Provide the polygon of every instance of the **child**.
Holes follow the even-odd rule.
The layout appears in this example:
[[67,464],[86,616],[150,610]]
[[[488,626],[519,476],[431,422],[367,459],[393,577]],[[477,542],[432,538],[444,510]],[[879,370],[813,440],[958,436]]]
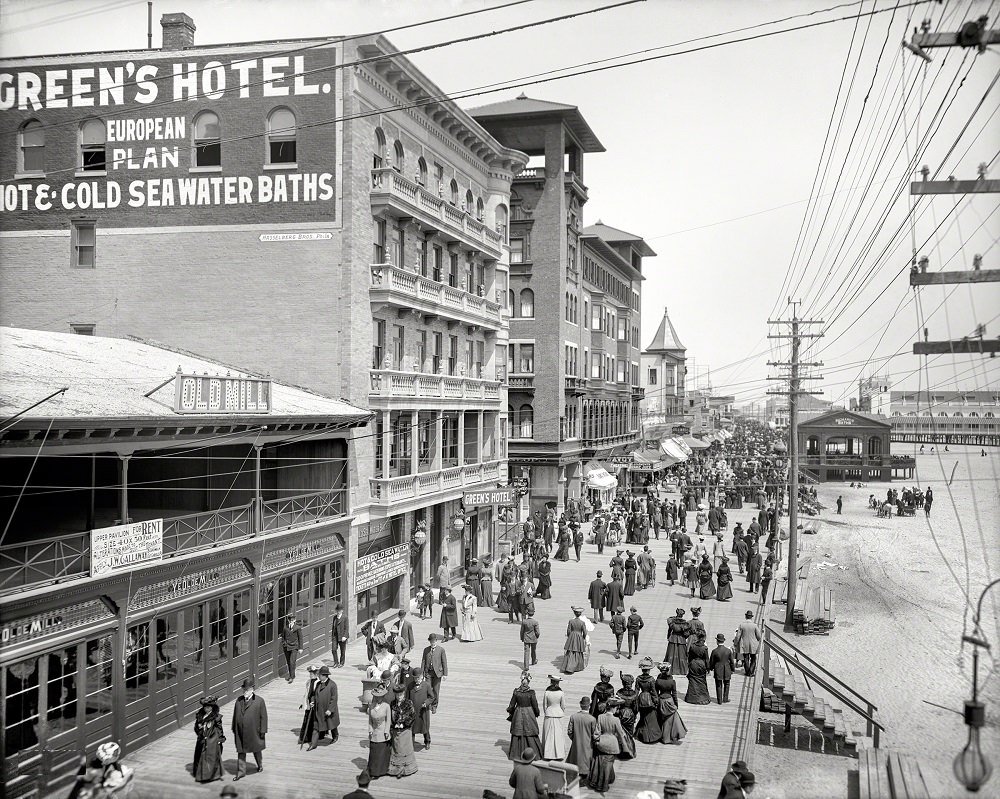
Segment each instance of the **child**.
[[421,587],[424,589],[423,603],[421,605],[421,618],[425,618],[425,612],[426,614],[426,618],[431,618],[433,615],[433,611],[434,593],[431,587],[426,585]]
[[415,596],[415,600],[418,618],[423,619],[425,618],[426,607],[424,602],[425,592],[423,585],[418,585]]
[[628,651],[627,658],[631,659],[633,652],[638,655],[639,632],[644,626],[643,620],[636,607],[630,607],[630,614],[626,623],[628,635]]
[[697,572],[692,558],[688,558],[685,562],[683,573],[684,582],[690,587],[692,598],[695,594],[696,588],[698,583]]
[[621,651],[622,640],[627,628],[627,623],[625,618],[620,610],[615,610],[609,621],[609,625],[616,639],[616,647],[615,658],[619,660]]
[[666,575],[671,586],[673,586],[678,577],[677,563],[674,554],[672,553],[667,560],[666,569]]

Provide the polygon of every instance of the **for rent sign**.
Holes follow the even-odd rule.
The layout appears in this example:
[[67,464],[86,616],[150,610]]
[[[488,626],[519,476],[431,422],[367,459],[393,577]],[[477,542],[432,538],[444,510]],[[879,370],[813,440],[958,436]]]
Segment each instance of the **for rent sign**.
[[408,569],[409,555],[410,548],[408,544],[401,544],[358,558],[355,564],[355,592],[360,593],[406,573]]
[[91,532],[91,576],[98,576],[120,570],[128,569],[140,564],[161,559],[163,554],[163,519],[156,519],[141,522],[96,529]]

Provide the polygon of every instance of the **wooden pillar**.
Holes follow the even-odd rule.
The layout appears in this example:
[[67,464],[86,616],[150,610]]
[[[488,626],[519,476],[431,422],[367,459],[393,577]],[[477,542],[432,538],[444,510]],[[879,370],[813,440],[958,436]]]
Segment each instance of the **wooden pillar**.
[[128,524],[129,515],[128,496],[128,466],[131,454],[119,454],[119,467],[120,479],[119,502],[119,515],[121,524]]
[[457,433],[458,439],[458,444],[457,448],[458,452],[458,466],[463,466],[465,462],[464,457],[464,447],[465,443],[464,439],[465,417],[464,411],[460,410],[458,412],[458,429]]
[[440,411],[434,411],[433,439],[431,443],[432,459],[431,467],[433,471],[440,471],[442,467],[443,433],[443,422],[444,414]]
[[254,445],[255,455],[255,490],[254,513],[254,525],[253,534],[258,535],[263,532],[263,515],[262,502],[261,479],[261,453],[262,447],[257,444]]
[[388,479],[390,475],[391,447],[392,443],[391,412],[387,411],[382,411],[382,462],[380,465],[382,479]]
[[410,461],[410,473],[415,476],[418,471],[419,416],[418,411],[414,410],[411,413],[411,429],[410,442],[411,446]]

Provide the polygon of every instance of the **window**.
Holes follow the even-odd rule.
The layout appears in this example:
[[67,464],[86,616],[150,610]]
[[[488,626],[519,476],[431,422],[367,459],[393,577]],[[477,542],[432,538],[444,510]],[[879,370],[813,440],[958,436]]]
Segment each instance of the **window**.
[[602,363],[603,359],[601,353],[596,352],[592,354],[591,369],[591,373],[590,377],[596,379],[600,379],[602,375]]
[[516,318],[517,314],[517,307],[515,297],[515,293],[513,289],[508,290],[508,299],[510,314]]
[[20,129],[20,156],[19,173],[27,174],[45,173],[45,134],[42,124],[36,120],[30,120]]
[[432,279],[440,283],[442,281],[443,263],[443,251],[441,247],[437,245],[433,245],[433,266]]
[[435,332],[433,335],[433,353],[432,370],[435,375],[441,373],[443,352],[442,353],[443,335],[439,332]]
[[474,203],[474,198],[471,190],[467,190],[465,197],[465,201],[462,209],[471,215],[473,211]]
[[506,206],[501,204],[497,208],[495,212],[495,223],[496,231],[501,237],[503,241],[507,241],[508,225],[508,212]]
[[511,345],[506,348],[507,352],[507,373],[512,374],[516,372],[515,365],[515,349],[514,345]]
[[534,298],[532,289],[526,288],[521,290],[520,295],[520,303],[519,316],[523,318],[532,318],[534,315],[533,302]]
[[96,264],[96,221],[73,221],[71,233],[71,266],[81,268],[94,268]]
[[509,282],[508,273],[498,271],[495,273],[496,291],[496,299],[497,303],[502,309],[507,310],[510,308],[508,294],[508,288]]
[[617,383],[628,383],[628,365],[626,361],[622,360],[617,360]]
[[194,121],[194,167],[221,167],[221,130],[218,117],[214,112],[206,111],[199,114]]
[[451,376],[455,376],[457,367],[458,349],[458,336],[449,336],[448,374]]
[[418,371],[422,372],[426,371],[427,349],[427,330],[420,330],[418,333],[416,358],[417,362],[416,366]]
[[520,438],[525,438],[529,439],[533,437],[533,407],[529,404],[523,404],[520,408],[518,415],[518,434]]
[[647,383],[651,386],[657,384],[657,368],[649,368],[648,373],[648,378]]
[[625,318],[618,317],[618,340],[622,341],[626,341],[629,339],[628,320]]
[[588,326],[590,319],[589,300],[584,298],[584,327]]
[[603,307],[595,303],[592,307],[591,329],[599,331],[603,330],[604,326],[603,322],[604,318]]
[[382,369],[385,356],[386,324],[385,320],[375,319],[373,327],[373,369]]
[[418,263],[419,271],[422,277],[427,277],[429,268],[428,257],[428,245],[426,240],[422,240],[419,242]]
[[524,246],[525,242],[523,238],[511,238],[510,243],[510,263],[521,263],[525,261]]
[[438,193],[440,197],[444,197],[444,167],[440,164],[435,162],[434,167],[435,181],[436,179]]
[[478,198],[476,201],[476,219],[481,222],[484,220],[484,204],[482,198]]
[[403,363],[405,340],[405,330],[403,326],[395,325],[393,327],[392,356],[392,368],[396,370],[403,370]]
[[450,253],[449,266],[448,285],[453,288],[458,288],[459,284],[459,257],[457,253]]
[[374,219],[374,235],[373,258],[373,263],[378,264],[386,263],[386,248],[387,236],[386,221],[383,219]]
[[416,182],[421,186],[426,186],[428,173],[428,169],[427,164],[424,158],[420,157],[418,160],[418,167],[416,177]]
[[72,332],[79,335],[94,336],[96,331],[96,325],[91,323],[89,324],[70,324]]
[[474,366],[474,341],[468,338],[465,342],[465,374],[470,377],[475,377]]
[[522,373],[534,374],[533,344],[521,344],[519,347],[519,371]]
[[79,168],[85,172],[106,172],[106,130],[104,122],[97,120],[88,120],[82,124],[80,131],[80,157]]
[[399,269],[405,269],[404,256],[404,230],[400,227],[394,227],[392,230],[392,238],[391,242],[392,246],[391,259],[391,263]]
[[394,162],[393,166],[396,171],[402,173],[405,163],[405,153],[402,145],[400,141],[396,140],[393,147],[394,153]]
[[485,356],[485,342],[481,341],[476,341],[475,348],[475,354],[474,371],[473,376],[480,379],[484,377],[483,371]]
[[[375,145],[372,166],[374,170],[379,170],[384,167],[384,163],[386,144],[386,140],[383,131],[379,128],[375,128]],[[373,181],[374,185],[381,185],[381,176],[374,176]]]
[[296,164],[296,118],[290,110],[283,108],[273,110],[267,120],[267,152],[269,164]]
[[458,184],[456,180],[452,179],[450,185],[450,201],[451,205],[456,206],[458,205],[459,197],[459,189]]

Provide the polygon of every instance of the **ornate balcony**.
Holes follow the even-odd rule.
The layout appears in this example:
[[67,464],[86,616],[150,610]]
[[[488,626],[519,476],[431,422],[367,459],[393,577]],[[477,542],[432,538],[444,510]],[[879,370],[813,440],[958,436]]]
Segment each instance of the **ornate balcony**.
[[494,260],[500,260],[503,241],[502,235],[457,206],[414,182],[409,180],[391,168],[372,169],[370,199],[373,213],[385,213],[399,219],[413,219],[427,228],[437,230],[452,240],[460,242],[470,248],[478,250]]
[[574,376],[565,376],[565,389],[566,393],[576,396],[580,396],[586,393],[588,382],[586,378]]
[[507,383],[509,391],[534,392],[534,374],[511,374],[508,379]]
[[370,480],[370,491],[373,502],[382,505],[390,505],[397,502],[457,489],[463,489],[485,483],[496,483],[500,478],[501,461],[497,460],[446,468],[438,470],[403,476]]
[[596,438],[583,438],[583,444],[585,448],[596,449],[604,449],[625,444],[633,443],[639,439],[639,431],[633,431],[621,435]]
[[374,303],[382,303],[395,307],[404,313],[410,311],[424,316],[441,317],[463,324],[499,331],[502,325],[499,305],[481,296],[448,286],[426,277],[388,264],[377,264],[370,267],[370,300]]
[[632,399],[636,400],[640,400],[644,399],[645,395],[645,388],[638,386],[631,386],[631,395]]
[[406,407],[412,407],[414,400],[426,400],[428,405],[439,405],[443,401],[458,403],[489,403],[499,405],[501,381],[462,376],[452,376],[384,369],[374,370],[370,370],[370,387],[369,398],[373,405],[388,404],[384,401],[400,399],[407,400]]

